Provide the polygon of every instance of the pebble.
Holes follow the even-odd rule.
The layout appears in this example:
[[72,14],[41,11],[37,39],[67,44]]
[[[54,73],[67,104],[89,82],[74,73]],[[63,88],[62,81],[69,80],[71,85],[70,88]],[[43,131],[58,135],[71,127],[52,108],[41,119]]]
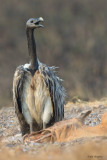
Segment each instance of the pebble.
[[[44,144],[32,142],[27,142],[23,143],[23,139],[20,132],[18,121],[14,112],[14,108],[10,107],[11,108],[3,108],[0,113],[0,139],[2,136],[1,143],[6,145],[7,147],[11,148],[20,147],[23,152],[27,152],[30,151],[36,154],[42,149],[40,148],[42,148],[46,149],[48,144]],[[82,112],[86,110],[88,110],[92,109],[92,113],[85,118],[85,120],[84,124],[88,126],[94,126],[98,125],[101,121],[101,118],[104,112],[107,111],[107,107],[103,106],[104,105],[100,105],[97,107],[92,107],[94,108],[87,106],[81,107],[75,106],[77,105],[72,105],[72,107],[65,109],[65,118],[67,119],[76,117]],[[73,141],[65,143],[60,143],[56,142],[53,144],[52,145],[56,146],[55,147],[59,145],[60,146],[65,147],[69,147],[67,146],[72,145],[72,147],[74,143],[78,143],[80,142],[79,140],[75,140],[75,142]],[[80,103],[79,105],[81,105]]]

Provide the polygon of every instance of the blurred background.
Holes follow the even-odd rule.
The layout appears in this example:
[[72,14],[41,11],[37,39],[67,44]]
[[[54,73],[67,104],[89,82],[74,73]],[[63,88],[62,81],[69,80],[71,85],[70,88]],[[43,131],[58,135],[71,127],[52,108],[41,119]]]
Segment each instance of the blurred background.
[[25,26],[26,21],[31,17],[38,17],[43,16],[45,29],[39,29],[35,31],[35,36],[37,44],[37,50],[38,56],[40,61],[50,66],[54,65],[59,67],[57,74],[64,80],[63,84],[66,89],[67,93],[67,99],[72,99],[72,97],[77,96],[84,100],[90,100],[102,98],[107,96],[107,1],[103,0],[66,0],[20,0],[0,0],[0,106],[4,106],[12,102],[12,85],[13,75],[15,70],[17,66],[29,62],[29,58],[28,54],[26,37]]

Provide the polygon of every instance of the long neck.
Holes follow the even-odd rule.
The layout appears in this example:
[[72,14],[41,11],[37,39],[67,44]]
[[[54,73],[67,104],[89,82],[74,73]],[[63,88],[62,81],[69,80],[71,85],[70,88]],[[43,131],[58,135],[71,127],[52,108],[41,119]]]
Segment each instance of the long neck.
[[34,29],[32,29],[26,28],[27,39],[28,43],[28,48],[30,59],[30,69],[35,70],[39,69],[38,68],[38,64],[36,50],[36,45],[34,35]]

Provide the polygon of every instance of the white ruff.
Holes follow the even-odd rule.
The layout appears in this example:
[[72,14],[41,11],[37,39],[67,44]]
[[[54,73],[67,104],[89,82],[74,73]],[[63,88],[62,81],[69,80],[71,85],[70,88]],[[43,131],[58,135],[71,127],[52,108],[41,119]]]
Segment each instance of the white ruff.
[[30,64],[26,64],[23,66],[24,68],[25,69],[29,68]]

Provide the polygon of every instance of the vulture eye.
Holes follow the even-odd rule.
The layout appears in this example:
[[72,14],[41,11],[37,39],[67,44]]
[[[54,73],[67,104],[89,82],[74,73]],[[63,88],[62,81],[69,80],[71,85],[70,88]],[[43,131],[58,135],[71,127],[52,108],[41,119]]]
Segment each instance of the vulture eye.
[[33,20],[30,22],[33,23]]

